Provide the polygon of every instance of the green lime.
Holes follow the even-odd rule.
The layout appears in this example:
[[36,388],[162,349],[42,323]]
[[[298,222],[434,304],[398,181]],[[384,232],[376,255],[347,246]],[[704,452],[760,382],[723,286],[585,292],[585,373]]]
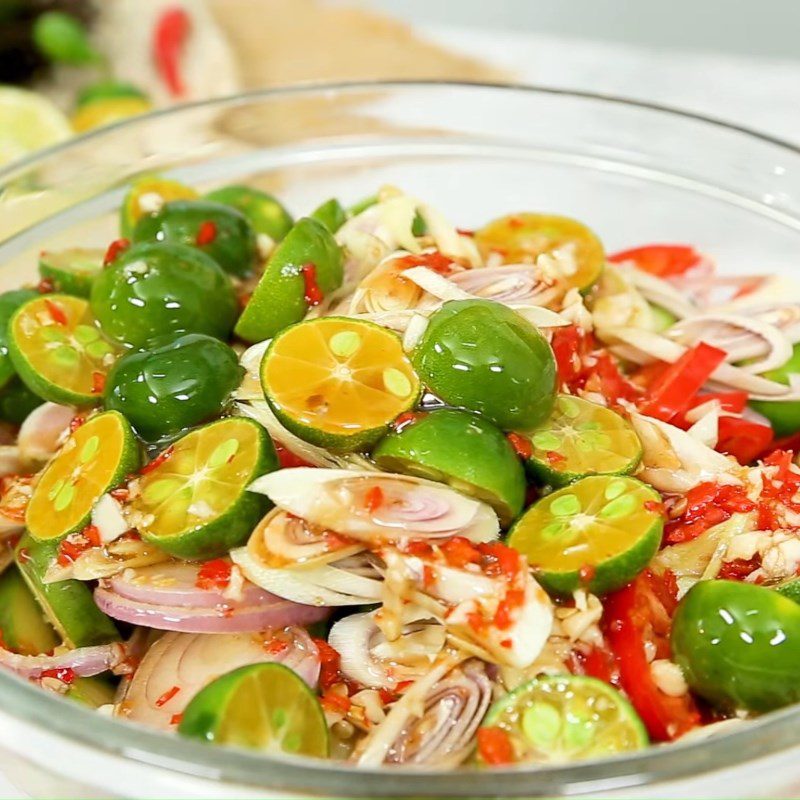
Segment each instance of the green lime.
[[26,512],[26,526],[31,536],[38,541],[59,540],[71,533],[82,530],[88,523],[94,506],[101,496],[116,486],[139,466],[139,445],[127,420],[117,411],[108,411],[92,417],[71,433],[61,450],[45,469],[37,481]]
[[118,355],[116,348],[104,338],[86,300],[72,296],[51,294],[35,297],[19,307],[10,320],[8,330],[8,352],[17,373],[32,392],[48,401],[71,405],[95,405],[101,398],[106,374]]
[[198,193],[192,188],[176,181],[164,178],[158,175],[144,175],[135,180],[126,194],[120,209],[120,231],[122,236],[130,238],[139,219],[145,215],[154,213],[169,202],[182,199],[194,199],[198,197]]
[[347,452],[369,447],[385,434],[390,423],[399,415],[413,408],[420,395],[420,384],[396,334],[370,322],[341,317],[324,317],[293,325],[274,338],[261,363],[261,381],[267,400],[285,427],[308,442],[340,452]]
[[800,604],[800,578],[790,578],[772,587],[776,591],[786,597]]
[[504,435],[491,423],[473,414],[458,410],[441,409],[421,414],[414,420],[391,432],[381,440],[373,451],[372,456],[380,468],[387,471],[404,473],[447,483],[455,489],[489,503],[495,508],[503,526],[507,527],[522,510],[525,498],[526,484],[523,466],[513,448]]
[[328,730],[324,713],[314,693],[297,674],[284,665],[276,663],[260,663],[241,667],[219,677],[196,694],[185,709],[178,730],[181,735],[217,745],[242,747],[272,754],[284,753],[325,758],[329,753]]
[[[769,401],[761,400],[751,400],[750,405],[753,409],[768,419],[772,425],[776,437],[790,436],[800,430],[800,401],[791,401],[785,402],[778,400]],[[793,352],[791,358],[782,366],[764,373],[763,377],[786,385],[790,384],[791,376],[795,375],[800,376],[800,343],[793,345]]]
[[0,629],[5,646],[15,652],[25,655],[35,655],[52,651],[60,643],[52,627],[46,622],[38,605],[17,568],[11,565],[0,577]]
[[184,436],[143,469],[139,492],[129,505],[129,516],[144,540],[153,543],[169,554],[188,559],[206,559],[220,556],[244,542],[270,505],[265,497],[246,490],[255,478],[279,467],[274,446],[263,428],[251,419],[234,417],[213,422]]
[[4,292],[0,296],[0,387],[5,387],[11,380],[16,372],[8,352],[8,324],[15,311],[24,303],[39,296],[36,291],[27,289],[18,289]]
[[32,392],[28,388],[18,377],[15,377],[0,390],[0,419],[16,425],[21,425],[25,418],[36,408],[41,405],[44,401]]
[[481,728],[500,728],[510,739],[516,763],[564,763],[596,758],[644,749],[650,744],[645,726],[631,704],[615,689],[606,682],[591,677],[564,674],[539,676],[496,701],[489,709]]
[[317,220],[305,218],[298,221],[271,255],[260,280],[235,328],[236,335],[248,342],[255,343],[271,338],[288,326],[301,321],[309,309],[340,287],[343,279],[342,252],[329,230]]
[[220,188],[205,195],[206,200],[234,207],[245,216],[256,233],[267,235],[276,242],[282,240],[294,224],[291,215],[275,197],[265,192],[246,186],[233,185]]
[[56,251],[42,251],[39,258],[39,272],[41,277],[50,280],[55,291],[80,297],[89,298],[93,281],[103,268],[104,251],[97,249],[71,248],[66,250]]
[[474,240],[484,257],[496,252],[502,256],[504,263],[534,262],[538,256],[558,250],[571,252],[574,256],[575,273],[566,277],[569,285],[586,292],[596,283],[603,271],[605,263],[605,254],[601,241],[589,228],[576,220],[556,215],[532,213],[518,213],[497,219],[476,232]]
[[640,462],[642,446],[634,430],[622,416],[603,406],[574,396],[562,394],[557,396],[553,411],[548,419],[528,435],[533,450],[528,462],[528,468],[539,481],[555,487],[563,486],[588,475],[623,475],[632,473]]
[[537,578],[547,590],[557,595],[567,596],[582,585],[596,594],[604,594],[624,586],[644,568],[656,552],[660,543],[663,527],[660,495],[649,486],[631,477],[591,476],[582,479],[539,500],[516,522],[509,535],[508,544],[524,554],[536,572]]
[[168,242],[196,248],[211,257],[225,272],[238,277],[246,277],[252,273],[257,259],[257,247],[256,234],[245,216],[232,206],[200,199],[196,200],[177,200],[166,203],[158,212],[140,217],[133,232],[132,240],[137,243],[144,242]]
[[448,302],[431,316],[426,330],[413,353],[413,363],[421,379],[433,393],[448,405],[478,412],[502,429],[524,431],[532,429],[550,414],[555,397],[556,369],[552,350],[538,329],[508,307],[486,300],[459,300]]
[[238,302],[230,279],[210,256],[193,248],[178,244],[158,242],[133,246],[102,271],[95,281],[91,293],[91,307],[106,335],[128,347],[143,348],[150,346],[163,337],[190,333],[205,334],[227,341],[238,312]]
[[31,34],[34,43],[39,51],[51,61],[80,66],[100,62],[104,58],[92,45],[86,28],[82,22],[73,15],[57,10],[53,10],[40,14],[34,21]]
[[91,590],[87,584],[77,580],[67,580],[54,583],[44,583],[43,578],[58,554],[58,545],[55,541],[38,542],[26,533],[21,539],[15,551],[16,563],[30,590],[46,617],[68,647],[87,647],[119,640],[119,633],[111,620],[95,604]]
[[314,219],[322,223],[334,235],[347,220],[347,213],[337,198],[331,198],[315,209],[309,216]]
[[27,154],[57,143],[71,137],[73,132],[69,122],[56,105],[43,94],[10,86],[0,86],[0,165],[4,165]]
[[138,87],[129,83],[113,80],[104,80],[85,87],[78,93],[76,104],[78,108],[96,101],[103,100],[127,98],[133,98],[141,100],[148,100],[146,93]]

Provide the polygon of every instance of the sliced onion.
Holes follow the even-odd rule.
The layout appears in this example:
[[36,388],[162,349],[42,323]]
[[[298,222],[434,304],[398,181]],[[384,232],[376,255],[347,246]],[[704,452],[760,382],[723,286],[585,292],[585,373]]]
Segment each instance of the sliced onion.
[[[328,608],[300,605],[268,593],[251,585],[241,601],[233,602],[217,595],[223,601],[213,605],[208,604],[217,593],[209,592],[207,597],[192,593],[190,589],[174,586],[173,603],[168,602],[170,592],[154,588],[148,589],[120,579],[113,581],[126,593],[121,594],[113,588],[111,579],[102,581],[94,593],[95,602],[102,611],[117,620],[160,630],[194,633],[220,634],[229,633],[253,633],[271,628],[311,624],[325,618],[328,613]],[[133,600],[125,594],[136,596]],[[151,597],[149,602],[141,597]],[[197,597],[197,604],[192,603]]]
[[668,333],[669,338],[687,345],[692,345],[702,341],[726,351],[729,361],[737,362],[756,358],[755,362],[739,367],[745,371],[756,375],[783,365],[792,357],[792,344],[778,328],[757,318],[730,314],[708,313],[698,315],[681,321],[671,327]]
[[78,411],[73,407],[46,402],[32,411],[25,419],[20,427],[17,442],[20,460],[30,472],[39,468],[54,456],[68,432],[70,424]]
[[124,662],[126,655],[125,646],[117,642],[105,645],[80,648],[64,652],[57,655],[20,655],[0,647],[0,665],[23,677],[32,679],[41,677],[44,672],[54,670],[69,669],[78,677],[90,677],[114,669]]
[[627,264],[618,264],[617,268],[639,291],[650,302],[665,309],[680,319],[691,316],[696,313],[697,309],[696,305],[686,298],[685,294],[677,290],[673,284],[635,267],[633,263]]
[[430,690],[424,700],[424,711],[420,716],[410,719],[400,734],[391,745],[386,755],[385,763],[424,765],[437,768],[453,768],[463,762],[471,752],[473,745],[473,738],[491,702],[493,685],[487,675],[484,665],[477,659],[471,659],[454,669]]
[[461,661],[465,659],[464,655],[457,656],[444,655],[437,663],[433,665],[428,673],[414,683],[391,708],[384,721],[379,725],[374,727],[362,744],[360,752],[356,757],[356,762],[361,766],[377,766],[384,763],[394,743],[403,733],[408,723],[420,714],[418,709],[424,709],[426,699],[429,693],[448,672]]
[[403,273],[403,277],[417,285],[422,289],[440,300],[447,301],[455,300],[474,299],[473,295],[459,287],[454,283],[436,272],[426,267],[419,266],[406,269]]
[[245,371],[245,375],[239,387],[234,393],[234,398],[240,400],[251,400],[264,401],[264,394],[260,378],[260,364],[271,340],[266,340],[249,347],[240,357],[240,363]]
[[249,546],[235,549],[230,554],[232,559],[240,568],[248,580],[278,596],[311,607],[360,605],[378,602],[381,597],[381,579],[360,574],[363,566],[355,564],[349,559],[316,567],[299,569],[276,568],[267,566],[259,555],[257,546],[253,548]]
[[505,304],[520,303],[543,305],[554,300],[563,293],[562,289],[553,286],[552,281],[544,280],[540,269],[530,264],[520,264],[470,270],[450,276],[449,281],[474,296]]
[[[484,503],[464,496],[441,484],[419,478],[381,473],[301,468],[279,470],[256,480],[249,489],[268,495],[277,506],[320,527],[327,528],[367,542],[390,541],[402,536],[439,538],[459,534],[467,536],[474,541],[487,541],[498,537],[499,525],[495,513]],[[375,509],[365,499],[367,491],[380,490],[382,501]]]
[[417,203],[418,212],[425,222],[428,233],[433,239],[438,250],[447,256],[453,257],[474,267],[480,266],[482,261],[479,251],[472,237],[460,234],[436,209],[424,203]]
[[291,668],[313,688],[317,683],[319,672],[319,654],[316,646],[305,631],[299,627],[259,634],[224,634],[212,636],[200,634],[168,633],[155,642],[143,658],[130,683],[124,699],[116,708],[116,715],[163,730],[174,730],[178,718],[194,695],[214,679],[241,666],[265,662],[283,663]]
[[378,626],[373,612],[345,616],[332,626],[328,639],[329,643],[341,656],[341,669],[347,677],[365,686],[375,688],[387,688],[409,680],[414,680],[425,674],[441,653],[446,640],[445,628],[439,624],[430,622],[411,622],[404,625],[400,637],[389,643]]

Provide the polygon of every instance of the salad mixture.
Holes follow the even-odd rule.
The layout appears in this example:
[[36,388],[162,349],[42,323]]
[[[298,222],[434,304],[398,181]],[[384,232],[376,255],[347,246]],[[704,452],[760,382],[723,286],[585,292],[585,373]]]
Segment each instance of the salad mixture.
[[342,760],[358,766],[413,765],[439,769],[578,761],[712,733],[800,700],[800,367],[800,292],[796,284],[780,276],[717,277],[711,258],[686,245],[648,245],[607,256],[597,235],[578,221],[550,214],[516,212],[471,231],[455,228],[426,203],[389,186],[349,209],[332,199],[296,222],[275,198],[254,188],[229,185],[206,194],[159,176],[145,176],[130,188],[120,211],[120,237],[105,248],[40,253],[40,284],[0,294],[0,467],[0,666],[106,714],[200,742]]

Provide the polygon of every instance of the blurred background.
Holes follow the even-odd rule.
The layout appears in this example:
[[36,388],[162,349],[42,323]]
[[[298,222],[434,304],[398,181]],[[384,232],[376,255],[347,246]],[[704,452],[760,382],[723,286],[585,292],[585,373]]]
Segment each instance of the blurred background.
[[606,93],[679,107],[793,140],[800,138],[800,54],[796,33],[800,26],[800,4],[795,0],[762,0],[758,4],[727,0],[674,0],[669,4],[635,0],[253,0],[0,0],[0,163],[6,163],[69,136],[162,106],[267,86],[307,82],[389,78],[418,78],[518,82]]

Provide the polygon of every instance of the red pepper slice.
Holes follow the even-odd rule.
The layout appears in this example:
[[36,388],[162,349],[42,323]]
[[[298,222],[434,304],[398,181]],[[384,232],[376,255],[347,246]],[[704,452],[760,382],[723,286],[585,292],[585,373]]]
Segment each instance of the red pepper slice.
[[189,15],[181,6],[167,7],[161,14],[156,23],[153,35],[152,53],[157,71],[173,97],[179,98],[185,94],[185,85],[181,71],[180,58],[191,27]]
[[290,451],[277,441],[274,442],[275,448],[281,468],[306,467],[313,465]]
[[697,393],[716,369],[725,360],[726,352],[700,341],[699,344],[685,352],[675,363],[653,382],[639,407],[643,414],[668,422],[678,414],[685,411]]
[[618,263],[633,261],[639,269],[654,275],[662,277],[668,277],[680,275],[700,263],[702,256],[693,247],[686,245],[661,245],[656,244],[638,247],[618,252],[607,257],[609,262]]
[[606,597],[604,604],[604,627],[607,641],[614,655],[619,672],[620,683],[654,740],[670,741],[700,724],[700,714],[691,696],[687,694],[679,697],[669,696],[660,690],[652,677],[646,647],[648,642],[655,646],[657,659],[669,657],[670,613],[674,612],[675,598],[670,595],[669,586],[658,586],[659,579],[647,570],[626,587]]
[[477,748],[482,760],[487,764],[496,766],[514,763],[514,750],[509,735],[501,728],[492,726],[479,728],[477,732]]
[[316,266],[312,263],[306,263],[301,268],[301,272],[304,282],[304,299],[309,307],[314,307],[319,305],[324,299],[324,295],[318,283],[317,279]]
[[719,420],[718,427],[718,441],[716,449],[720,452],[734,456],[741,464],[745,465],[749,464],[766,451],[773,441],[773,432],[772,427],[739,417],[722,416]]
[[103,266],[106,267],[113,263],[119,256],[123,252],[129,248],[131,244],[130,240],[126,238],[120,238],[110,242],[103,259]]

